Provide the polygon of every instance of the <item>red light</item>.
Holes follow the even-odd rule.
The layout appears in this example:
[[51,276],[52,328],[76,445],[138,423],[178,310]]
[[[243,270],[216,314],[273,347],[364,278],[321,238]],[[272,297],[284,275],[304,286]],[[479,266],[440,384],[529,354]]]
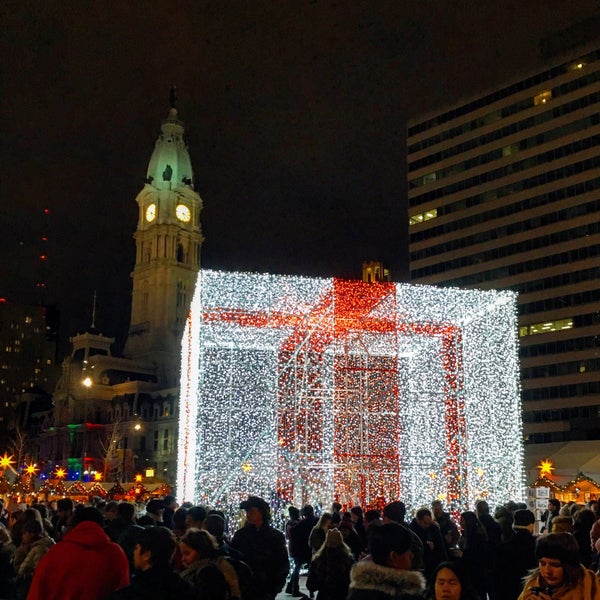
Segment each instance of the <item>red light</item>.
[[0,297],[0,303],[5,303],[7,301],[6,298],[2,297]]
[[44,211],[45,214],[49,214],[50,212],[51,211],[47,208],[45,208]]
[[47,241],[47,237],[43,235],[41,238],[42,241]]
[[46,260],[47,258],[47,256],[43,254],[41,256],[40,254],[40,259],[42,260]]

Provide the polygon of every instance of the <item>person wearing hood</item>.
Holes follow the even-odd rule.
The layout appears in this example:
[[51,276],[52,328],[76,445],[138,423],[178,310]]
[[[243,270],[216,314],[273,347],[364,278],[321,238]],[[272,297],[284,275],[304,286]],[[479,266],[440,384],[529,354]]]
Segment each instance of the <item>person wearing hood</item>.
[[371,561],[363,561],[354,565],[351,572],[351,579],[348,600],[422,600],[425,587],[425,580],[421,572],[410,570],[413,557],[411,550],[411,532],[397,523],[387,523],[371,530],[369,536],[369,549]]
[[36,520],[26,522],[22,529],[22,542],[15,554],[14,563],[14,567],[16,574],[16,586],[17,592],[16,596],[18,600],[24,600],[30,587],[34,572],[36,567],[44,555],[54,544],[54,540],[47,535],[43,526],[40,522]]
[[63,536],[61,541],[50,548],[40,561],[35,571],[27,600],[104,600],[113,592],[129,584],[129,565],[125,553],[119,545],[111,541],[103,530],[104,517],[97,509],[90,507],[81,507],[76,510],[73,517],[72,528]]

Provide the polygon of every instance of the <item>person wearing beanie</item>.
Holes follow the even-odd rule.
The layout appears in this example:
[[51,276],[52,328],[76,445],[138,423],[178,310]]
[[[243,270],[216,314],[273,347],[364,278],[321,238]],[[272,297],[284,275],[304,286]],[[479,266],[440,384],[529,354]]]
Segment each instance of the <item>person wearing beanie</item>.
[[580,564],[579,555],[579,549],[575,538],[570,534],[561,532],[539,537],[536,542],[535,555],[538,565],[531,573],[527,579],[519,600],[600,600],[600,581],[597,575]]
[[310,593],[317,592],[317,600],[346,600],[350,581],[350,571],[354,562],[350,548],[344,542],[343,535],[336,527],[327,531],[324,543],[314,556],[310,564],[306,586]]
[[535,548],[536,538],[533,534],[535,516],[531,510],[516,510],[513,516],[513,536],[500,544],[496,551],[495,559],[493,563],[493,574],[494,588],[497,598],[508,600],[517,600],[523,588],[523,579],[529,571],[536,567],[537,561],[535,554]]
[[405,521],[406,509],[405,504],[401,501],[394,501],[387,504],[383,510],[383,523],[394,523],[398,524],[411,534],[411,552],[413,556],[412,560],[411,569],[416,570],[423,571],[425,567],[424,558],[424,552],[423,545],[420,538],[409,528]]
[[412,537],[411,532],[400,524],[390,522],[374,528],[370,531],[368,545],[371,561],[364,560],[354,565],[352,569],[348,600],[417,600],[422,598],[425,587],[425,579],[421,572],[411,570],[412,555],[411,548]]

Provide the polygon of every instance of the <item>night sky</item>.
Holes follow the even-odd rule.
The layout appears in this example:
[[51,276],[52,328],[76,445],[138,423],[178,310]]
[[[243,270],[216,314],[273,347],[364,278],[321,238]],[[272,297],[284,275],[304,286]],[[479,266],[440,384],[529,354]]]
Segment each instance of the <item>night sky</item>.
[[[4,1],[0,7],[0,112],[1,183],[0,296],[19,301],[39,301],[35,283],[41,277],[47,282],[46,302],[58,304],[62,312],[62,340],[90,325],[93,293],[98,290],[97,328],[121,340],[127,331],[137,209],[136,200],[162,119],[167,116],[170,85],[177,85],[179,117],[184,120],[197,189],[203,199],[203,267],[230,270],[252,270],[313,275],[359,277],[363,259],[382,258],[397,281],[407,278],[405,155],[405,121],[499,85],[543,65],[538,52],[540,38],[598,13],[597,1],[531,0],[328,2],[317,0],[130,2],[43,1]],[[48,257],[43,270],[38,256],[43,251]],[[43,232],[49,237],[44,249],[39,239]],[[50,209],[47,229],[42,211]]]

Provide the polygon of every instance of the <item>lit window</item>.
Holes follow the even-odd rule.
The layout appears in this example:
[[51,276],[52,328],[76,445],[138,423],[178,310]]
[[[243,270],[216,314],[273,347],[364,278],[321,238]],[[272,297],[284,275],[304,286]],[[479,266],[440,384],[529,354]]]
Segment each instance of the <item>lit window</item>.
[[534,97],[534,105],[536,106],[540,105],[545,104],[552,99],[552,91],[548,90],[540,93],[535,96]]
[[26,316],[25,319],[25,323],[28,324],[32,323],[32,317],[30,316]]
[[527,326],[520,327],[519,332],[520,337],[527,335],[531,335],[540,334],[573,328],[573,322],[572,318],[566,318],[553,321],[538,323]]
[[578,61],[576,62],[571,64],[569,67],[570,70],[581,70],[586,64],[586,63],[582,61]]
[[409,226],[410,226],[432,219],[437,217],[437,209],[430,209],[424,213],[416,214],[409,218]]

